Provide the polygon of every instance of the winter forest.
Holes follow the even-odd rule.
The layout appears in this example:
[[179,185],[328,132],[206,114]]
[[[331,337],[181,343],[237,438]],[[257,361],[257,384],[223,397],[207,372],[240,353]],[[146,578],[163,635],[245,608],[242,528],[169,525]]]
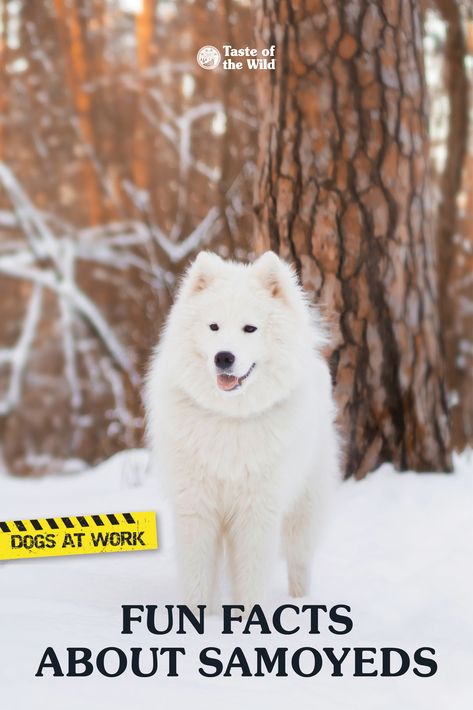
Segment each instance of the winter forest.
[[[268,248],[294,263],[303,284],[329,322],[332,338],[328,352],[346,447],[346,474],[360,478],[384,462],[392,462],[398,470],[449,471],[453,453],[473,443],[473,5],[470,0],[208,0],[2,0],[0,7],[0,299],[0,441],[5,467],[14,474],[33,475],[85,468],[120,450],[143,445],[142,384],[147,362],[183,269],[201,248],[225,256],[251,260]],[[276,47],[276,70],[205,70],[195,62],[199,47],[205,46]]]

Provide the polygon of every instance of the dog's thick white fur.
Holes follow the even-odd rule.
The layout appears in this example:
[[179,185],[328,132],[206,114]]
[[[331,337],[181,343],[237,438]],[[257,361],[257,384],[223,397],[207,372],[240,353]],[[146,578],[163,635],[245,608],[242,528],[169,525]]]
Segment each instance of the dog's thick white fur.
[[212,604],[220,555],[225,546],[234,601],[248,608],[262,600],[277,549],[280,544],[288,566],[289,591],[292,596],[304,596],[308,591],[316,528],[325,512],[339,475],[339,447],[334,421],[335,414],[328,367],[320,352],[325,342],[323,330],[317,323],[289,265],[272,252],[265,253],[251,265],[225,261],[213,253],[201,252],[186,274],[151,364],[146,393],[149,439],[154,459],[164,474],[174,501],[178,559],[188,605]]

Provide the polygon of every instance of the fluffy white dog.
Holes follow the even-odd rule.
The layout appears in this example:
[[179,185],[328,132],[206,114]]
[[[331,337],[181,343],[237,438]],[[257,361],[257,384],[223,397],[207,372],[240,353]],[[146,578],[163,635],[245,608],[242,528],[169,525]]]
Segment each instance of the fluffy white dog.
[[219,558],[225,545],[235,602],[248,608],[261,601],[279,544],[287,561],[290,595],[298,597],[308,593],[316,526],[323,517],[339,474],[339,452],[329,370],[320,352],[326,340],[289,265],[272,252],[267,252],[251,265],[224,261],[214,254],[202,251],[187,272],[152,361],[147,386],[148,433],[154,459],[165,476],[174,501],[178,555],[188,604],[211,604],[216,581]]

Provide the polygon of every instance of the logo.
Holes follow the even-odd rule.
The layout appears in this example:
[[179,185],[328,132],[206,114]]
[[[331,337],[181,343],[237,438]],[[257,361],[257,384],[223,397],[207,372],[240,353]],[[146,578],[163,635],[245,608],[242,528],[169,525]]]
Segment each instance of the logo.
[[221,56],[219,50],[215,46],[207,45],[200,48],[197,54],[197,62],[201,68],[208,70],[212,70],[218,67],[221,60]]
[[205,45],[201,47],[196,56],[196,60],[200,67],[206,70],[213,70],[220,66],[224,70],[270,70],[274,71],[276,68],[276,45],[274,44],[260,49],[248,46],[242,47],[234,47],[230,45],[223,45],[222,50],[222,54],[214,45]]
[[102,514],[9,521],[0,521],[0,560],[14,559],[108,552],[120,552],[134,550],[152,550],[158,547],[156,524],[156,514],[152,512],[135,512],[131,513]]

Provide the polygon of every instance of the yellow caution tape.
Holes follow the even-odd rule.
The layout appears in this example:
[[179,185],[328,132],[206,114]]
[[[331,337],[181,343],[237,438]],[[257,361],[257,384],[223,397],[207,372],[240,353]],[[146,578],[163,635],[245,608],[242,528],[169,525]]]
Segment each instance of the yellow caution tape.
[[111,552],[119,552],[156,549],[158,545],[156,525],[156,514],[151,512],[122,513],[46,518],[26,520],[12,520],[0,522],[0,559],[14,559]]

